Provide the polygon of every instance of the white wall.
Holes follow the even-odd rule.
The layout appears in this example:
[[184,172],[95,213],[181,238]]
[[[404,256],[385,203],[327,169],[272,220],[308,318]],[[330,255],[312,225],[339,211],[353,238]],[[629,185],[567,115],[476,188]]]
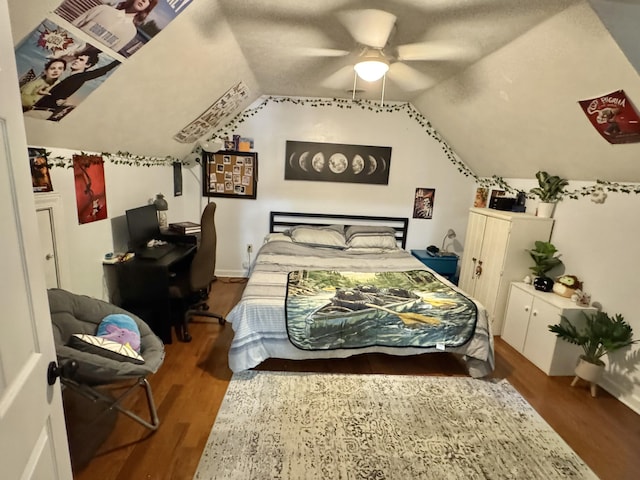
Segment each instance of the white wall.
[[[640,252],[637,247],[637,242],[640,237],[640,224],[638,213],[640,209],[640,195],[632,193],[609,192],[605,204],[597,204],[591,201],[591,196],[581,197],[577,200],[566,198],[557,205],[554,216],[555,222],[551,240],[561,254],[566,273],[576,275],[583,283],[583,290],[590,294],[593,302],[599,302],[609,315],[620,313],[633,328],[636,339],[640,339],[640,326],[638,280],[640,268]],[[616,353],[604,359],[608,364],[603,386],[636,411],[640,413],[640,348],[636,344],[630,348]],[[516,188],[527,190],[538,184],[534,180],[510,179],[509,184]],[[578,182],[572,181],[566,190],[571,191],[586,187],[591,187],[593,183]],[[535,213],[535,201],[527,201],[528,212]]]
[[[431,243],[440,246],[447,229],[452,228],[458,233],[457,249],[465,235],[467,210],[473,201],[475,187],[473,180],[461,174],[445,155],[440,144],[404,112],[376,113],[360,109],[346,110],[328,106],[316,108],[298,105],[269,103],[264,109],[243,123],[236,133],[254,138],[259,164],[257,200],[212,197],[218,204],[216,223],[218,233],[217,276],[242,276],[248,273],[241,265],[247,261],[246,244],[252,243],[256,252],[268,230],[269,212],[273,210],[401,216],[412,217],[414,192],[417,187],[436,188],[434,216],[432,220],[410,219],[408,248],[424,248]],[[183,197],[173,197],[173,175],[171,166],[136,167],[116,164],[106,161],[105,168],[109,219],[79,226],[77,219],[72,169],[53,167],[52,172],[53,189],[62,195],[66,219],[65,232],[71,254],[69,265],[73,291],[108,299],[103,277],[102,259],[105,253],[118,250],[118,230],[124,228],[124,210],[145,204],[161,191],[169,202],[168,221],[197,220],[208,199],[201,197],[201,171],[199,166],[183,170]],[[356,184],[284,180],[285,144],[286,140],[293,140],[388,146],[392,147],[389,185]],[[74,151],[52,148],[50,157],[61,156],[70,157]]]
[[[183,170],[183,197],[173,197],[173,170],[171,166],[134,166],[118,165],[107,160],[104,165],[108,219],[79,225],[77,212],[73,168],[51,167],[51,176],[54,192],[60,195],[63,206],[64,218],[63,233],[67,258],[59,259],[69,273],[70,281],[69,290],[79,293],[106,299],[108,295],[103,277],[102,259],[106,253],[125,250],[127,240],[125,210],[147,204],[158,193],[164,193],[169,205],[168,217],[170,221],[188,220],[199,221],[201,211],[205,206],[199,202],[201,188],[189,170]],[[59,156],[69,158],[74,154],[81,153],[65,149],[43,147],[50,153],[49,159]]]
[[[430,244],[441,245],[442,239],[449,228],[453,228],[461,240],[465,236],[467,211],[474,199],[474,180],[464,176],[446,157],[439,142],[426,134],[424,129],[404,112],[376,113],[356,108],[349,110],[333,107],[315,107],[285,103],[269,103],[266,107],[243,122],[235,133],[254,139],[259,165],[258,195],[256,200],[217,198],[218,258],[217,269],[220,275],[238,275],[238,268],[246,258],[245,247],[248,243],[259,246],[268,230],[269,211],[319,212],[410,217],[410,223],[407,249],[424,248]],[[389,185],[379,185],[284,180],[285,150],[287,140],[383,146],[392,146]],[[415,188],[436,188],[433,220],[411,219]]]
[[[259,160],[257,200],[213,197],[219,207],[217,211],[218,249],[216,274],[220,276],[241,276],[247,273],[242,264],[247,261],[245,244],[252,243],[256,252],[268,230],[268,219],[270,210],[404,216],[411,217],[415,189],[419,187],[436,188],[434,216],[432,220],[410,219],[408,249],[440,244],[447,229],[452,227],[457,233],[456,250],[460,253],[466,230],[468,210],[473,201],[476,185],[472,179],[464,176],[447,158],[438,142],[404,112],[385,113],[272,103],[241,124],[235,133],[254,138]],[[640,257],[636,245],[640,230],[637,213],[640,209],[640,195],[610,193],[604,205],[596,205],[587,198],[565,200],[557,206],[552,240],[562,254],[567,273],[573,273],[585,282],[585,290],[610,313],[623,313],[640,339],[640,319],[637,314],[636,274],[640,267]],[[123,216],[126,209],[144,204],[158,192],[165,193],[169,203],[169,221],[191,220],[197,221],[207,199],[201,197],[200,168],[184,170],[184,196],[173,198],[172,167],[133,167],[116,165],[106,162],[105,167],[109,220],[83,225],[77,224],[72,170],[53,168],[52,175],[54,189],[62,194],[65,204],[66,236],[70,245],[72,291],[107,298],[103,284],[101,259],[106,252],[113,250],[111,224],[113,217]],[[389,146],[393,148],[389,186],[284,180],[285,140],[310,141]],[[630,357],[640,355],[636,347],[632,352],[621,353],[610,359],[604,387],[640,413],[640,376]],[[527,190],[535,185],[534,180],[510,179],[512,187]],[[591,184],[571,182],[571,189]],[[52,149],[54,155],[71,152]],[[618,372],[622,367],[636,370]],[[536,209],[531,202],[529,211]]]

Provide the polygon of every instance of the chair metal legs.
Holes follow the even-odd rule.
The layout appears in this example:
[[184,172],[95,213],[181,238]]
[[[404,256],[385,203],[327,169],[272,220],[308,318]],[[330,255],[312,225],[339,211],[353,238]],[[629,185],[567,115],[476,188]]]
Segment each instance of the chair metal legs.
[[222,315],[211,312],[201,309],[190,309],[185,312],[182,323],[178,326],[179,330],[177,334],[182,342],[190,342],[192,338],[188,331],[188,324],[192,316],[201,316],[218,319],[218,323],[223,326],[226,322],[226,319]]
[[[140,377],[124,392],[120,396],[116,398],[106,395],[94,387],[84,384],[79,383],[71,379],[62,377],[61,380],[64,385],[79,393],[93,402],[100,401],[108,404],[108,410],[115,409],[153,431],[157,430],[160,423],[157,413],[150,384],[145,377]],[[136,387],[141,387],[145,390],[151,422],[147,421],[121,405],[122,401],[135,391]]]

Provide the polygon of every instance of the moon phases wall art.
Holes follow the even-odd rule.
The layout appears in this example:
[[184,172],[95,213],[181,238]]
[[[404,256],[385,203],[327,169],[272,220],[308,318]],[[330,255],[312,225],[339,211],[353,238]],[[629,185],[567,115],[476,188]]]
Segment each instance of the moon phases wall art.
[[379,184],[388,184],[391,155],[391,147],[352,145],[312,142],[286,141],[286,150],[285,180],[299,180],[356,183]]

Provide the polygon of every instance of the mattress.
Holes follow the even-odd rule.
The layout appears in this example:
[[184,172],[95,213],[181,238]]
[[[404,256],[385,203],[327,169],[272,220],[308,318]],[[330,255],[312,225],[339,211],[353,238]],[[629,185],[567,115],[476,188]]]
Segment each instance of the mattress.
[[252,267],[252,272],[241,299],[227,317],[234,330],[234,336],[229,353],[229,367],[235,372],[254,368],[268,358],[295,359],[330,358],[345,358],[353,355],[376,352],[391,355],[404,356],[446,351],[461,356],[471,377],[485,377],[494,370],[494,357],[493,338],[485,308],[474,299],[478,314],[475,330],[470,340],[463,345],[445,348],[440,345],[431,347],[399,347],[377,346],[314,351],[299,349],[290,342],[286,326],[285,304],[287,291],[288,272],[300,270],[330,270],[356,272],[400,272],[414,270],[426,270],[432,273],[442,282],[459,292],[464,294],[453,284],[427,267],[405,250],[399,248],[383,250],[320,248],[288,241],[276,240],[263,244]]

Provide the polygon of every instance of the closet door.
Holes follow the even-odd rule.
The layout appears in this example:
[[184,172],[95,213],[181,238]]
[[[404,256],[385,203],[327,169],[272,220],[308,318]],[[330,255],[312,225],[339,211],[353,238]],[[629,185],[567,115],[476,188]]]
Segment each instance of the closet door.
[[508,245],[511,222],[507,220],[491,217],[487,217],[482,248],[478,260],[477,268],[482,272],[476,276],[476,283],[474,291],[474,295],[486,308],[488,312],[490,320],[493,323],[495,319],[495,312],[500,284],[502,280],[502,274],[506,250]]
[[476,280],[475,272],[477,261],[481,254],[485,227],[487,218],[485,215],[475,213],[471,212],[469,216],[464,248],[464,254],[462,258],[461,271],[459,281],[459,285],[461,289],[471,296],[475,296],[474,292]]

